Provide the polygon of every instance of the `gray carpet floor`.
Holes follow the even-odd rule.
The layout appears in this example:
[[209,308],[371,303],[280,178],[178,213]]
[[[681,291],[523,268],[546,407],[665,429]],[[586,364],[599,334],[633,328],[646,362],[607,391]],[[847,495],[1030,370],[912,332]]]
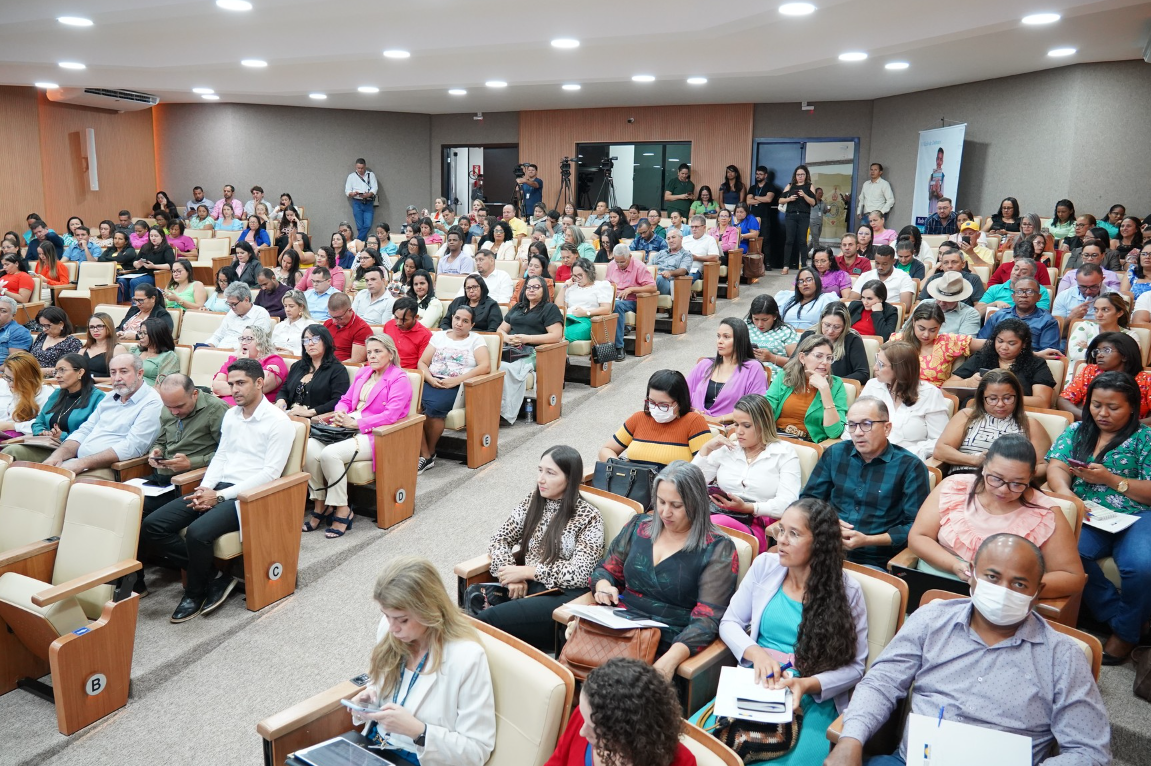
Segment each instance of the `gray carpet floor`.
[[[445,459],[419,478],[415,517],[384,533],[365,517],[342,539],[328,540],[320,534],[305,534],[302,542],[299,585],[294,595],[258,613],[248,612],[237,595],[212,615],[176,626],[167,621],[181,593],[178,579],[150,573],[151,595],[142,600],[136,638],[131,698],[127,707],[69,738],[58,733],[52,705],[18,690],[0,698],[0,764],[110,766],[128,764],[257,764],[263,757],[255,725],[265,717],[365,670],[380,615],[370,592],[383,563],[396,554],[427,556],[440,569],[449,592],[454,594],[453,564],[486,551],[487,538],[516,502],[532,490],[537,457],[548,447],[563,443],[579,449],[589,470],[599,449],[624,419],[641,406],[648,377],[659,368],[689,370],[700,356],[714,354],[714,333],[720,318],[743,315],[756,293],[783,289],[785,279],[775,275],[745,288],[737,301],[720,301],[720,310],[712,317],[691,316],[686,336],[657,335],[653,355],[616,364],[612,384],[598,390],[569,383],[564,393],[564,417],[546,426],[522,423],[500,430],[500,457],[475,472]],[[1106,669],[1100,682],[1115,726],[1116,763],[1149,764],[1149,705],[1130,694],[1133,672],[1130,667]]]

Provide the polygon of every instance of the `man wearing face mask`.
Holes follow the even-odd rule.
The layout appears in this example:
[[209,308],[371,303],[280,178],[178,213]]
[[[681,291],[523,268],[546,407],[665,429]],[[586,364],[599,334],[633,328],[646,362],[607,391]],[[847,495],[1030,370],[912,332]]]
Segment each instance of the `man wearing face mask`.
[[[970,599],[939,600],[916,611],[880,655],[856,690],[844,715],[842,734],[823,766],[855,766],[862,763],[863,744],[887,719],[914,683],[910,698],[911,712],[935,719],[941,712],[945,719],[1030,737],[1033,764],[1100,766],[1111,763],[1109,719],[1082,648],[1031,611],[1040,597],[1045,566],[1041,551],[1032,542],[1015,535],[1003,533],[987,537],[974,556]],[[907,759],[907,731],[896,754],[870,758],[869,766],[903,766]],[[1052,744],[1058,744],[1059,755],[1048,758]]]

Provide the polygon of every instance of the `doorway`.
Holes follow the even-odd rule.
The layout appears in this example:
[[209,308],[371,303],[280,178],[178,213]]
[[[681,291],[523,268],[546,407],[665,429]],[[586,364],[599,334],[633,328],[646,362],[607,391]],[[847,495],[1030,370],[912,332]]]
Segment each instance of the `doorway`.
[[470,211],[473,198],[484,200],[489,215],[499,216],[503,205],[512,202],[515,184],[513,169],[518,162],[519,149],[518,144],[494,144],[477,146],[442,146],[442,163],[441,194],[460,215]]

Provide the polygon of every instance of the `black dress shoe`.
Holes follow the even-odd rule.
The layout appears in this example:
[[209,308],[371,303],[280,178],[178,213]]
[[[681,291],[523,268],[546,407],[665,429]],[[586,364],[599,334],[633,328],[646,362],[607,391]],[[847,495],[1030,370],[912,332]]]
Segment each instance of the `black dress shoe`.
[[1105,666],[1117,666],[1126,663],[1129,657],[1119,657],[1111,655],[1103,651],[1101,659],[1101,664]]
[[207,596],[203,606],[202,613],[205,615],[209,614],[223,604],[232,591],[235,587],[237,582],[235,578],[230,575],[222,574],[209,584]]
[[204,598],[196,598],[185,595],[182,599],[170,618],[170,622],[175,623],[181,623],[191,619],[201,612],[204,602]]
[[624,348],[617,348],[616,351],[616,356],[615,361],[620,362],[624,361],[626,358],[626,352]]

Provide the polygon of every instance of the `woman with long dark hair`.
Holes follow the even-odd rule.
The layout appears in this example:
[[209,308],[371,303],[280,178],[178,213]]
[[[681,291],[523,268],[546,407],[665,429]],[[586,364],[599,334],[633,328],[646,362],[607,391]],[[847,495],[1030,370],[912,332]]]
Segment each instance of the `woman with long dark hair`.
[[[490,573],[507,591],[507,600],[479,611],[478,618],[547,652],[555,652],[553,610],[559,606],[587,593],[589,579],[604,551],[604,526],[599,511],[579,495],[583,472],[583,462],[579,452],[571,447],[558,444],[545,451],[539,461],[534,488],[514,509],[489,542]],[[473,586],[465,603],[472,605],[480,589]]]
[[301,346],[304,353],[289,369],[285,383],[277,394],[276,406],[292,415],[311,419],[332,412],[350,386],[350,378],[347,370],[335,355],[335,346],[330,332],[321,324],[315,323],[307,326],[301,336]]
[[257,275],[263,268],[252,244],[248,241],[240,240],[235,244],[235,256],[231,268],[235,276],[235,281],[242,282],[253,288],[258,287]]
[[69,434],[79,428],[92,414],[99,403],[105,396],[104,392],[96,387],[88,366],[89,359],[85,354],[67,354],[58,360],[55,367],[56,386],[32,424],[32,435],[50,435],[61,441],[65,440]]
[[1108,372],[1124,372],[1134,379],[1140,391],[1139,417],[1145,421],[1151,420],[1151,372],[1145,371],[1142,365],[1142,351],[1136,340],[1126,334],[1118,332],[1104,332],[1092,340],[1088,347],[1085,358],[1087,362],[1066,386],[1058,399],[1056,408],[1073,414],[1077,420],[1082,418],[1088,388],[1095,377]]
[[[795,747],[771,764],[819,764],[827,754],[826,727],[847,707],[849,691],[862,679],[868,654],[868,630],[866,606],[861,585],[843,569],[844,557],[840,521],[834,507],[825,501],[806,497],[790,505],[773,528],[779,551],[758,556],[729,604],[720,625],[720,636],[738,661],[752,664],[756,681],[776,689],[790,688],[796,707],[803,709],[803,723]],[[697,722],[705,728],[715,724],[713,715]],[[781,672],[786,663],[791,665],[792,673]]]
[[564,322],[562,313],[549,298],[546,279],[539,276],[526,278],[520,299],[510,307],[498,331],[505,335],[506,352],[511,361],[505,361],[500,367],[505,373],[502,392],[501,415],[505,421],[514,424],[526,395],[526,379],[535,369],[535,346],[559,342],[563,337]]
[[852,278],[848,273],[840,268],[837,260],[830,247],[821,245],[814,248],[811,253],[811,264],[820,274],[822,290],[838,297],[842,295],[845,290],[850,291],[852,287]]
[[1049,408],[1053,405],[1052,396],[1056,384],[1045,360],[1035,355],[1029,326],[1020,319],[1010,318],[999,323],[994,329],[986,344],[963,365],[954,371],[953,376],[943,385],[958,387],[975,387],[984,369],[1010,369],[1018,379],[1024,394],[1024,405],[1033,407]]
[[900,341],[891,341],[878,350],[874,364],[875,377],[867,382],[859,396],[873,396],[884,403],[888,410],[891,429],[888,439],[893,444],[900,446],[924,460],[932,456],[937,441],[949,421],[947,403],[939,389],[920,379],[919,357],[910,344]]
[[722,320],[716,334],[717,348],[715,357],[702,359],[687,376],[691,398],[692,408],[701,413],[710,422],[723,424],[729,422],[736,403],[744,396],[750,394],[766,394],[767,384],[762,365],[754,356],[746,323],[736,318],[729,317]]
[[699,188],[696,199],[691,205],[689,209],[689,215],[715,216],[718,212],[718,204],[714,197],[710,186],[704,185]]
[[847,307],[851,321],[851,328],[862,336],[879,336],[885,343],[897,327],[898,310],[887,302],[888,295],[885,283],[877,279],[870,279],[860,289],[861,300],[849,302]]
[[611,228],[606,228],[600,233],[599,240],[599,248],[596,252],[595,263],[610,263],[612,259],[611,253],[616,245],[619,244],[619,238]]
[[807,330],[816,324],[826,306],[839,300],[835,294],[823,291],[822,280],[817,269],[810,267],[804,267],[797,272],[793,291],[783,290],[775,294],[775,299],[780,308],[781,315],[786,323],[796,330]]
[[657,370],[649,377],[643,408],[628,417],[614,435],[600,450],[598,460],[604,461],[620,456],[626,451],[628,461],[663,467],[676,460],[691,460],[711,437],[709,426],[704,417],[691,408],[690,392],[685,378],[679,370]]
[[[1145,523],[1151,516],[1151,428],[1139,422],[1140,392],[1134,380],[1126,373],[1108,372],[1098,376],[1089,386],[1082,420],[1067,427],[1049,452],[1048,482],[1053,492],[1071,494],[1116,513],[1134,515],[1140,520],[1121,531],[1112,533],[1085,524],[1080,531],[1079,553],[1088,577],[1082,600],[1097,621],[1109,624],[1113,632],[1104,645],[1104,664],[1121,664],[1138,642],[1151,613],[1151,522]],[[1121,589],[1117,589],[1103,573],[1098,560],[1112,556],[1121,576]]]
[[1076,215],[1074,204],[1070,199],[1061,199],[1056,202],[1051,220],[1048,225],[1048,229],[1055,240],[1058,242],[1074,234]]
[[736,205],[746,202],[747,188],[741,178],[741,174],[736,165],[728,165],[725,169],[725,177],[718,189],[721,202],[724,208],[730,212],[734,212]]
[[1009,233],[1018,233],[1020,229],[1020,218],[1021,214],[1019,204],[1015,197],[1006,197],[1002,201],[997,212],[983,221],[982,230],[991,234],[997,234],[1003,236]]
[[776,298],[762,293],[754,298],[744,321],[748,328],[749,336],[755,358],[767,366],[773,374],[777,374],[790,357],[789,347],[793,347],[798,341],[798,333],[783,321]]
[[784,227],[785,242],[782,274],[787,275],[789,266],[793,263],[798,268],[806,264],[806,235],[810,217],[811,206],[817,203],[811,185],[811,175],[806,165],[800,165],[794,170],[790,182],[784,187],[779,201],[786,204]]
[[945,320],[944,313],[935,301],[923,301],[916,307],[900,332],[891,334],[889,340],[902,340],[910,344],[920,357],[920,374],[922,379],[936,386],[941,386],[951,377],[953,365],[972,351],[982,349],[987,341],[962,334],[940,333]]
[[[466,305],[456,305],[450,317],[450,325],[445,331],[433,333],[418,362],[418,369],[423,380],[421,402],[425,418],[416,473],[421,474],[435,465],[436,448],[446,425],[446,419],[458,402],[463,403],[464,396],[461,386],[469,379],[490,373],[492,361],[485,339],[473,332],[476,320],[475,310]],[[469,278],[480,279],[477,274]]]
[[411,294],[418,304],[419,322],[430,330],[438,326],[443,315],[444,305],[436,296],[434,281],[429,273],[421,269],[416,271],[411,280]]
[[264,227],[264,223],[259,216],[252,214],[247,217],[245,226],[241,231],[237,243],[244,242],[253,248],[267,246],[271,244],[269,236]]

